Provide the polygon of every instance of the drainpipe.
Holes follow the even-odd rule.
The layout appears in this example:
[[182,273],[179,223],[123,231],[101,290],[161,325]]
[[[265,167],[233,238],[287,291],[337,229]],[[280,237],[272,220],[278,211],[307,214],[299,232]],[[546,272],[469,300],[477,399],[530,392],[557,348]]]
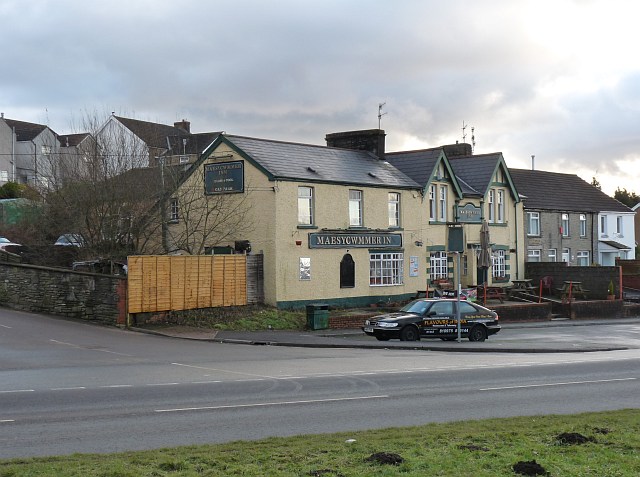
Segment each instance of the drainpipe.
[[11,155],[12,171],[12,181],[16,183],[16,171],[15,156],[15,152],[16,132],[15,127],[16,126],[12,127],[12,151]]
[[[518,243],[518,223],[519,223],[517,211],[517,202],[514,201],[514,217],[516,218],[515,223],[515,239],[516,261],[516,279],[520,279],[519,272],[519,255],[520,251]],[[526,277],[521,277],[524,278]]]

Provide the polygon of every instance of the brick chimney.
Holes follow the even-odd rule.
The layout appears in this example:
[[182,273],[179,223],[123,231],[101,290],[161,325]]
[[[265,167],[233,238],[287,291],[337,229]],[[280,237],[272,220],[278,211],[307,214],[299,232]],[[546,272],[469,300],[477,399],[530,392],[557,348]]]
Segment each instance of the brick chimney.
[[185,119],[182,119],[182,121],[176,122],[174,122],[174,127],[177,128],[181,129],[188,133],[190,133],[190,122]]
[[378,129],[373,129],[369,130],[365,130],[331,133],[326,135],[325,139],[328,147],[334,147],[347,149],[364,150],[371,152],[381,159],[384,159],[385,153],[385,134],[384,130]]

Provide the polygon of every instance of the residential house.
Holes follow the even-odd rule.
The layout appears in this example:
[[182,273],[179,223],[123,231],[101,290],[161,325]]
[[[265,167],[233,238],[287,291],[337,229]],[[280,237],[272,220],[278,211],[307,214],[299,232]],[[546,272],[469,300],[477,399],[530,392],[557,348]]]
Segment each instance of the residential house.
[[633,259],[635,255],[634,212],[626,206],[612,198],[574,174],[570,174],[521,169],[510,169],[511,175],[524,200],[527,260],[533,262],[546,261],[550,262],[563,261],[575,266],[587,266],[592,264],[613,265],[616,257]]
[[[464,287],[486,283],[490,285],[506,284],[514,279],[522,278],[524,271],[524,257],[518,246],[523,242],[522,217],[522,204],[503,157],[501,153],[474,155],[469,144],[455,144],[416,151],[388,153],[385,157],[388,161],[420,184],[427,199],[425,211],[428,217],[428,226],[424,232],[426,249],[429,254],[429,278],[433,282],[445,276],[453,278],[452,258],[447,252],[447,231],[451,225],[463,227],[465,240],[465,250],[461,257],[461,281]],[[485,220],[490,230],[491,266],[487,269],[480,264],[480,230]]]
[[56,133],[45,125],[9,119],[0,114],[0,185],[10,181],[41,187],[47,187],[51,181],[56,156],[58,152],[59,144]]
[[168,242],[184,235],[191,221],[185,214],[188,210],[181,198],[185,191],[200,191],[203,201],[231,204],[226,210],[235,209],[241,220],[235,222],[241,232],[212,237],[207,251],[216,252],[224,245],[263,254],[265,302],[284,308],[301,307],[311,302],[348,306],[354,306],[409,298],[425,286],[423,187],[384,160],[384,131],[372,130],[328,135],[326,140],[342,142],[349,137],[354,149],[302,144],[222,134],[215,139],[181,181],[166,212],[170,215],[167,237]]

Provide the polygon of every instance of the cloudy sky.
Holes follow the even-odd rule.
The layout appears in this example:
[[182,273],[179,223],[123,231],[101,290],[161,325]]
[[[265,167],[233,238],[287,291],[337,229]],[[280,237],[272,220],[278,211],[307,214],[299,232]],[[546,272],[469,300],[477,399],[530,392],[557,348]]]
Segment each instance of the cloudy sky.
[[0,0],[0,42],[4,66],[0,81],[0,109],[8,118],[47,124],[59,134],[75,132],[83,115],[108,113],[168,124],[184,118],[190,121],[192,132],[214,131],[323,145],[325,133],[378,127],[378,105],[384,103],[381,127],[387,132],[387,151],[434,147],[463,140],[463,123],[468,143],[474,127],[475,153],[502,152],[510,167],[530,168],[535,154],[535,169],[574,173],[589,181],[595,176],[610,195],[618,186],[640,194],[640,3],[636,0],[201,0],[112,0],[97,2],[82,0]]

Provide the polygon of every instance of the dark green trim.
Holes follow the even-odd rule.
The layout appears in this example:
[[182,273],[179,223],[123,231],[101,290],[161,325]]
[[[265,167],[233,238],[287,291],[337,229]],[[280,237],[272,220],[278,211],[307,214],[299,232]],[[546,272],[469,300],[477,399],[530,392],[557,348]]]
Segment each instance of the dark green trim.
[[446,251],[446,247],[443,245],[434,245],[432,246],[428,246],[426,247],[427,251],[433,252],[438,251]]
[[318,229],[318,226],[316,225],[297,225],[297,228],[300,229]]
[[495,250],[502,250],[506,251],[509,250],[509,247],[505,245],[496,245],[498,244],[494,245],[491,247]]
[[509,225],[509,223],[507,222],[497,223],[493,222],[495,223],[489,223],[487,224],[491,227],[508,227]]
[[404,253],[404,249],[400,248],[391,248],[387,249],[368,249],[369,254],[370,253]]

